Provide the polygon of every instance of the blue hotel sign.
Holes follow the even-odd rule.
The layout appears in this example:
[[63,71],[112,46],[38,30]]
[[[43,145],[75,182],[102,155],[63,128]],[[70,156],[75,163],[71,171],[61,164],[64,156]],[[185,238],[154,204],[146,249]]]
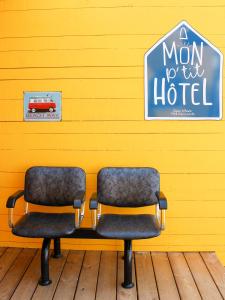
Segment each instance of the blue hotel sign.
[[151,48],[145,55],[145,119],[173,119],[180,120],[221,119],[222,115],[222,65],[223,57],[220,51],[193,29],[188,23],[183,21]]

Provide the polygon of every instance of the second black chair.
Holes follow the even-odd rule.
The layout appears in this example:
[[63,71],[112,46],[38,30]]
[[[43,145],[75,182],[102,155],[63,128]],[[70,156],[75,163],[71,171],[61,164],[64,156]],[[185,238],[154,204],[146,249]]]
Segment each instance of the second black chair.
[[[123,287],[128,288],[133,287],[132,278],[132,240],[151,238],[159,236],[161,231],[165,226],[165,209],[167,209],[167,201],[165,197],[160,191],[160,177],[158,171],[152,168],[104,168],[98,172],[97,185],[97,193],[93,195],[90,201],[90,209],[94,212],[93,225],[99,235],[105,238],[114,239],[119,239],[124,240],[124,278]],[[148,214],[105,214],[101,215],[101,204],[120,207],[141,207],[145,206],[156,205],[156,215]]]

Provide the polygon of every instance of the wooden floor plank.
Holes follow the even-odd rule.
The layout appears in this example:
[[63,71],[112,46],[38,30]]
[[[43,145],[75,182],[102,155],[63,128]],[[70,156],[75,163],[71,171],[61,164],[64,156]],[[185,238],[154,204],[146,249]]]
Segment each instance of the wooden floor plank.
[[201,297],[191,273],[183,254],[181,253],[177,253],[173,252],[175,253],[168,253],[168,255],[172,269],[177,285],[180,295],[182,300],[201,300]]
[[130,289],[124,289],[121,285],[124,280],[124,265],[123,254],[124,253],[120,252],[118,254],[118,260],[117,283],[117,300],[137,300],[137,296],[136,277],[135,270],[134,259],[133,262],[132,275],[133,279],[134,287]]
[[4,254],[7,249],[6,247],[0,247],[0,257]]
[[66,300],[70,300],[74,299],[74,296],[76,289],[82,265],[84,255],[84,251],[70,251],[68,255],[67,260],[62,273],[53,299],[56,300],[60,300],[64,299]]
[[210,252],[202,252],[200,253],[202,257],[216,284],[218,288],[224,299],[225,299],[225,269],[224,267],[218,259],[215,253],[214,252],[208,253]]
[[2,255],[0,258],[0,281],[1,281],[12,264],[16,258],[22,250],[21,248],[8,248]]
[[138,299],[145,300],[155,300],[159,299],[156,282],[153,268],[151,256],[150,252],[138,252],[134,254],[136,255],[135,256],[136,274],[138,290]]
[[0,284],[0,299],[3,300],[9,300],[12,295],[23,275],[29,265],[35,254],[37,250],[35,249],[23,249],[16,258],[16,259],[13,263],[3,279]]
[[39,300],[41,299],[48,300],[52,299],[60,277],[67,258],[68,253],[69,252],[65,250],[63,251],[62,252],[63,257],[56,259],[51,257],[50,259],[49,266],[50,278],[52,281],[52,283],[50,285],[46,286],[42,286],[38,285],[32,298],[32,299]]
[[191,271],[199,290],[201,295],[204,300],[218,300],[223,299],[218,290],[216,286],[201,257],[199,253],[196,253],[189,252],[185,253],[184,254],[187,261]]
[[26,300],[30,300],[38,284],[38,281],[40,277],[40,266],[41,268],[40,261],[40,249],[36,254],[30,265],[24,275],[20,282],[11,299],[12,300],[16,300],[21,299]]
[[96,288],[98,275],[99,266],[101,253],[100,251],[89,251],[85,253],[85,255],[84,260],[82,268],[75,297],[75,300],[91,300],[95,299]]
[[163,300],[175,300],[180,299],[176,284],[169,261],[167,254],[168,253],[156,252],[152,252],[152,259],[156,278],[158,287],[159,295],[160,299]]
[[97,290],[96,296],[96,300],[103,300],[105,299],[116,300],[116,288],[117,268],[117,252],[103,251],[101,257],[99,272]]

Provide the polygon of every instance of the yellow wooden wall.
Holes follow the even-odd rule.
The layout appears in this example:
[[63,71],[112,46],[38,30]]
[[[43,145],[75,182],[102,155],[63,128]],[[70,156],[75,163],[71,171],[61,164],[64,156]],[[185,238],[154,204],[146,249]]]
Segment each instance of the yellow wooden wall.
[[[40,241],[13,237],[7,226],[7,214],[5,203],[8,195],[23,186],[24,171],[34,165],[80,166],[87,171],[87,196],[96,189],[96,172],[103,166],[153,166],[161,172],[161,186],[169,201],[166,231],[158,239],[135,242],[135,249],[171,251],[186,250],[216,250],[225,263],[225,121],[144,121],[144,107],[143,66],[144,54],[153,44],[182,20],[186,20],[197,30],[223,52],[225,47],[225,0],[151,0],[28,0],[0,0],[0,245],[36,247],[40,245]],[[23,122],[23,91],[62,91],[63,99],[62,122],[47,123]],[[64,240],[63,247],[78,249],[121,249],[122,243],[117,241],[91,240]],[[91,220],[88,210],[83,224],[89,227]],[[17,217],[22,214],[22,200],[16,208]]]

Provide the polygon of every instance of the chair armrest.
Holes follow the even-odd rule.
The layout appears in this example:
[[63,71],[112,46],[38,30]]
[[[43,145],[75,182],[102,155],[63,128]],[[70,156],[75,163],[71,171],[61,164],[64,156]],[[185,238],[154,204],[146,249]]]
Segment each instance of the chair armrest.
[[97,225],[97,223],[101,215],[101,206],[99,202],[98,201],[97,193],[93,193],[90,200],[89,205],[89,207],[92,213],[91,216],[92,214],[92,228],[95,229]]
[[167,210],[168,208],[167,200],[164,194],[162,193],[164,192],[156,192],[156,196],[158,200],[159,208],[161,210]]
[[24,190],[19,190],[16,192],[8,198],[6,205],[7,208],[14,208],[17,200],[22,196],[24,195]]
[[13,219],[13,213],[15,205],[17,200],[24,195],[24,190],[19,190],[16,192],[8,198],[6,205],[6,206],[8,209],[8,224],[10,228],[13,228],[14,224]]
[[97,210],[98,206],[98,204],[97,193],[93,193],[90,200],[89,205],[89,209],[92,210]]
[[73,207],[76,209],[80,209],[85,201],[85,192],[83,191],[79,191],[76,196],[73,202]]
[[82,221],[84,217],[85,209],[85,192],[83,191],[79,191],[76,196],[73,202],[73,207],[76,211],[75,216],[75,224],[76,228],[79,228]]
[[165,216],[167,208],[168,208],[167,201],[166,197],[165,196],[162,192],[156,192],[156,195],[158,202],[156,206],[156,216],[160,224],[161,231],[165,229],[166,220],[166,216]]

